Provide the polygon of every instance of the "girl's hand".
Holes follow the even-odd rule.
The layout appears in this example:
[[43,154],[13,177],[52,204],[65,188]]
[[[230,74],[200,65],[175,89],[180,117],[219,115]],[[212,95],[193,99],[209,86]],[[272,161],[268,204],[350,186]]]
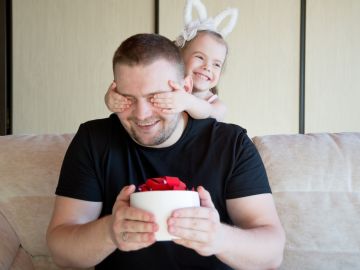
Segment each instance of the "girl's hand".
[[105,103],[108,108],[111,112],[117,113],[121,113],[130,107],[132,103],[129,99],[123,96],[116,91],[116,83],[112,82],[105,96]]
[[172,81],[170,81],[169,84],[173,89],[173,91],[171,92],[166,92],[155,94],[151,100],[151,101],[155,107],[160,108],[162,112],[167,113],[177,113],[185,111],[190,107],[191,101],[193,97],[191,94],[182,89],[179,85]]

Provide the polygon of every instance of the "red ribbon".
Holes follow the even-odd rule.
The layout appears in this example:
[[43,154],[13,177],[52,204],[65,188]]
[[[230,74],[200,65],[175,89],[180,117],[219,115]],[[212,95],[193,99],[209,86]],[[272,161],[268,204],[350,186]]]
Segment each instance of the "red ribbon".
[[164,176],[163,177],[151,178],[147,179],[145,183],[139,186],[138,190],[142,192],[143,191],[167,190],[186,190],[186,184],[179,179],[178,177]]

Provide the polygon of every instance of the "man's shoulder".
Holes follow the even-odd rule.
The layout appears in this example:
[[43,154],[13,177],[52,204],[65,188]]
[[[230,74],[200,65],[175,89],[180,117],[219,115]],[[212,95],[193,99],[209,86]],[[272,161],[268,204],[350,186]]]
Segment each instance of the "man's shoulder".
[[227,130],[239,133],[247,133],[247,130],[243,127],[239,125],[231,123],[219,122],[216,121],[216,124],[219,129],[223,130]]
[[107,125],[111,125],[112,121],[113,123],[115,119],[116,118],[118,117],[114,114],[109,115],[111,116],[105,118],[101,118],[89,120],[81,124],[83,126],[98,128],[96,127],[102,127]]
[[103,131],[110,128],[116,124],[116,120],[118,123],[119,121],[116,115],[115,114],[111,114],[110,116],[106,118],[102,118],[90,120],[85,122],[80,125],[81,128],[83,128],[94,131],[98,130],[100,131],[102,130]]
[[79,128],[78,133],[80,136],[88,136],[88,137],[93,139],[98,140],[102,138],[109,138],[110,134],[114,132],[119,132],[119,129],[121,125],[118,118],[115,114],[113,114],[106,118],[96,119],[95,119],[87,121],[81,124]]
[[219,122],[212,118],[206,118],[208,119],[197,120],[193,120],[195,125],[198,129],[203,130],[207,133],[210,129],[211,130],[217,134],[226,135],[243,135],[247,134],[247,130],[244,128],[236,124],[221,122]]

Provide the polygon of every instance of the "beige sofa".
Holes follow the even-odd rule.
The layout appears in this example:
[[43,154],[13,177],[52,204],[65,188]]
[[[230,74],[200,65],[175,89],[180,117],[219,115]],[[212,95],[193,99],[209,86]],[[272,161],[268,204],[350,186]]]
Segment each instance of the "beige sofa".
[[[253,138],[265,164],[271,184],[278,211],[287,235],[287,240],[284,261],[281,269],[317,269],[360,269],[360,133],[343,133],[338,134],[276,135]],[[0,269],[47,269],[57,269],[49,256],[45,241],[45,233],[53,207],[54,193],[63,157],[72,135],[26,135],[22,136],[0,136]]]

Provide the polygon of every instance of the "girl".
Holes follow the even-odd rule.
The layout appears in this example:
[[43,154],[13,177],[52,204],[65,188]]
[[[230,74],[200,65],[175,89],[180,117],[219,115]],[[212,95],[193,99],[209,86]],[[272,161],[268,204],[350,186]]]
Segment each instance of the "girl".
[[[226,43],[223,37],[231,32],[235,24],[237,16],[237,11],[233,9],[226,10],[214,18],[206,18],[206,13],[205,8],[199,0],[188,0],[185,10],[185,29],[175,42],[180,48],[184,60],[185,68],[185,74],[192,77],[193,83],[193,89],[192,94],[184,91],[173,81],[168,82],[174,91],[155,94],[151,101],[154,106],[159,108],[165,113],[177,113],[183,111],[187,111],[190,116],[196,119],[202,119],[210,117],[220,121],[224,118],[226,111],[226,106],[218,99],[216,85],[217,85],[227,56],[228,48]],[[131,106],[131,101],[117,93],[114,81],[110,86],[105,96],[105,102],[110,111],[115,112],[122,112]],[[228,14],[232,16],[228,26],[220,32],[215,29]],[[196,7],[199,13],[200,19],[195,21],[191,21],[192,6]]]

